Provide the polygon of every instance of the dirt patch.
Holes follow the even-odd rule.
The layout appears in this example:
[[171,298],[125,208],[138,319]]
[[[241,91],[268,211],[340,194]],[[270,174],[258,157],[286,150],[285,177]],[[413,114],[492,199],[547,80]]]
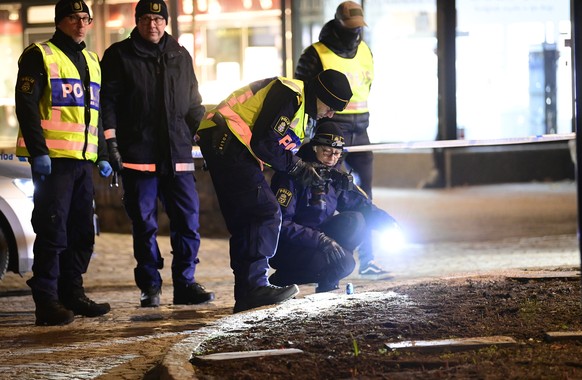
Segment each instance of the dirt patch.
[[[208,340],[197,350],[196,355],[213,353],[281,348],[297,348],[303,350],[303,354],[213,362],[194,362],[196,376],[200,379],[329,379],[372,378],[376,379],[477,378],[497,379],[514,378],[544,378],[561,379],[582,378],[582,340],[549,341],[546,332],[582,330],[580,280],[578,276],[556,277],[533,277],[470,278],[434,281],[376,289],[370,297],[356,298],[314,311],[293,311],[285,315],[273,314],[245,322],[248,326]],[[518,344],[510,347],[494,346],[457,352],[446,349],[432,352],[389,350],[385,344],[408,341],[495,336],[511,336]]]

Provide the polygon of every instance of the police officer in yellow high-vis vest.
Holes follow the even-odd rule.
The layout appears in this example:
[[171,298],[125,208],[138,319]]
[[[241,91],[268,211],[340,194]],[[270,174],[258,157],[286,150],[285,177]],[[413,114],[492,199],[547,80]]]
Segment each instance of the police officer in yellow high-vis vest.
[[[346,109],[341,112],[336,113],[333,117],[320,120],[316,125],[321,125],[331,123],[333,127],[340,127],[345,140],[345,146],[364,145],[370,144],[368,133],[369,119],[368,98],[374,76],[373,58],[370,48],[362,39],[363,27],[367,26],[364,20],[364,14],[361,5],[353,1],[344,1],[338,5],[334,19],[327,22],[323,27],[319,35],[319,41],[306,48],[299,59],[295,72],[295,78],[303,80],[308,80],[324,69],[332,68],[343,73],[348,77],[354,95]],[[343,160],[346,167],[352,170],[357,183],[371,200],[372,194],[373,152],[369,151],[344,154]],[[374,257],[371,246],[366,243],[358,249],[359,267],[359,274],[364,278],[382,278],[389,273],[374,262]]]
[[20,57],[15,98],[16,112],[20,127],[15,153],[20,157],[27,157],[31,165],[33,181],[35,186],[32,222],[36,237],[34,245],[33,277],[26,282],[31,288],[36,308],[36,325],[63,325],[72,322],[75,315],[94,317],[109,313],[109,303],[96,303],[85,295],[82,276],[87,270],[94,246],[95,234],[93,215],[93,169],[96,164],[102,177],[107,177],[112,173],[99,115],[99,96],[101,81],[101,71],[97,54],[87,51],[84,41],[88,28],[92,21],[90,10],[83,0],[60,0],[55,7],[55,19],[56,31],[50,40],[28,46]]
[[288,172],[307,186],[321,179],[313,165],[303,161],[294,155],[302,142],[304,135],[304,126],[309,116],[315,119],[332,116],[334,112],[344,110],[352,95],[348,81],[344,74],[334,70],[326,70],[307,82],[281,77],[269,78],[254,82],[236,91],[207,113],[198,130],[198,143],[212,179],[222,213],[231,236],[230,241],[230,258],[235,280],[234,294],[235,298],[234,313],[262,306],[279,303],[294,297],[300,291],[296,285],[280,287],[272,285],[268,282],[269,259],[275,254],[281,225],[281,213],[278,202],[262,172],[264,164],[276,171]]

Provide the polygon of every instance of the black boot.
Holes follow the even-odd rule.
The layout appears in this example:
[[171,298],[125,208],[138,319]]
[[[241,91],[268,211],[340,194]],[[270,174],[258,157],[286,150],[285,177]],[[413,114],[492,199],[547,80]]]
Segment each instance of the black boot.
[[111,308],[110,307],[109,303],[97,303],[90,299],[83,293],[83,294],[72,296],[62,299],[62,302],[65,307],[70,310],[76,315],[79,315],[87,317],[95,317],[103,315],[109,312]]
[[299,289],[297,285],[293,284],[285,287],[280,287],[273,285],[261,286],[254,289],[248,293],[245,297],[236,300],[233,312],[236,313],[262,306],[280,303],[288,300],[294,297],[299,293]]
[[286,286],[294,283],[294,282],[290,280],[289,276],[284,273],[280,270],[276,270],[273,274],[270,275],[268,279],[270,284],[281,287],[282,286]]
[[35,324],[39,326],[56,326],[70,324],[74,319],[74,312],[66,308],[58,301],[44,301],[42,302],[36,302],[35,316],[36,320]]
[[207,292],[201,284],[197,283],[195,283],[188,285],[174,285],[173,302],[175,304],[183,304],[187,305],[194,304],[200,304],[208,302],[214,300],[215,296],[213,292]]
[[315,290],[316,293],[320,293],[332,291],[337,290],[339,289],[339,285],[338,281],[334,281],[334,282],[319,282]]
[[141,291],[140,302],[140,307],[158,307],[160,303],[161,287],[153,286],[144,291]]

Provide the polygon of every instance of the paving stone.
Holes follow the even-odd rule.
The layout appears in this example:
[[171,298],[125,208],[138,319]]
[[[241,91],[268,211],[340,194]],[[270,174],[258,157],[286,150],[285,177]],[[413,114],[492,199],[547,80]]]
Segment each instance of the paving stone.
[[473,350],[491,346],[512,346],[518,344],[513,338],[505,336],[491,336],[489,337],[484,337],[464,338],[421,341],[406,341],[394,343],[387,343],[386,347],[392,350],[405,351],[434,352],[445,352],[458,351]]
[[582,340],[582,331],[569,331],[565,332],[546,332],[545,337],[548,342],[566,341],[575,340]]
[[246,351],[228,352],[211,354],[207,355],[193,356],[192,359],[194,361],[217,361],[260,357],[286,355],[303,353],[303,351],[299,349],[291,348],[285,349],[278,349],[260,350]]

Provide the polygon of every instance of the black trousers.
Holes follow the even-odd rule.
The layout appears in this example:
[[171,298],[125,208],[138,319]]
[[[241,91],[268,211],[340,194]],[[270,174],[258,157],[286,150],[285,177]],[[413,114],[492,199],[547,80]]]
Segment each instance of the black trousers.
[[124,169],[122,173],[124,193],[124,205],[127,213],[132,222],[133,248],[137,265],[134,271],[136,285],[144,291],[151,287],[162,287],[162,280],[159,270],[163,268],[164,261],[157,242],[158,224],[158,200],[159,198],[170,220],[170,241],[172,249],[172,273],[173,285],[185,286],[195,282],[195,272],[196,266],[199,262],[198,255],[200,245],[199,224],[199,200],[194,173],[189,173],[160,175],[153,173],[147,173]]
[[267,182],[259,164],[246,147],[227,131],[219,127],[199,131],[199,144],[207,167],[210,173],[224,220],[230,235],[230,263],[235,277],[234,300],[244,297],[253,288],[268,285],[269,259],[275,254],[281,223],[281,212],[276,198]]
[[320,226],[322,232],[334,239],[343,247],[347,255],[339,262],[328,263],[326,257],[320,249],[308,247],[299,244],[289,243],[280,243],[275,256],[271,261],[271,266],[277,270],[276,275],[277,283],[289,284],[324,283],[328,284],[335,283],[351,274],[355,266],[353,252],[362,242],[366,233],[366,224],[363,215],[358,212],[344,212],[333,216]]
[[35,302],[55,300],[83,292],[83,281],[82,276],[87,270],[94,246],[95,238],[93,211],[94,188],[92,177],[94,162],[59,158],[51,160],[51,174],[43,177],[33,173],[33,181],[35,186],[32,225],[36,235],[34,246],[33,276],[27,283],[31,288]]

